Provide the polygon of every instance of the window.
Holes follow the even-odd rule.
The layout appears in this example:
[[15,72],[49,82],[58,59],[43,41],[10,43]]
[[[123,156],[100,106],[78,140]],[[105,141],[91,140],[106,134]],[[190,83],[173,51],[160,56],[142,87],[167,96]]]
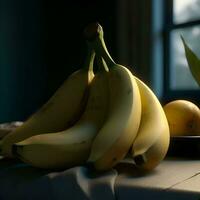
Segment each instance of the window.
[[188,98],[197,99],[200,95],[200,91],[199,87],[193,78],[190,72],[185,55],[184,48],[181,40],[180,35],[182,35],[186,41],[186,42],[195,53],[200,57],[200,0],[168,0],[164,2],[165,15],[164,26],[164,70],[165,68],[164,75],[165,76],[164,83],[164,92],[165,98]]

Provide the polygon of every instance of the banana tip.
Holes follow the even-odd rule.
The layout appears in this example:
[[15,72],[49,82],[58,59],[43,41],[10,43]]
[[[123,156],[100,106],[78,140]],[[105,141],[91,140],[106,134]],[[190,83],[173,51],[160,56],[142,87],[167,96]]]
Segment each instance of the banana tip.
[[146,159],[145,155],[138,155],[134,157],[134,161],[136,165],[140,166],[144,164],[144,162],[145,164],[147,160]]

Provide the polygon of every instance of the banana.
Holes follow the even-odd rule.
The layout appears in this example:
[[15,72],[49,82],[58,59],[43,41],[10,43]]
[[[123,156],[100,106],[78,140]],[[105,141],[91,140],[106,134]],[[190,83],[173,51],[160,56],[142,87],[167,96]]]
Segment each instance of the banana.
[[140,170],[149,171],[153,169],[164,159],[166,154],[169,147],[169,135],[165,133],[163,134],[162,134],[156,139],[152,145],[144,154],[136,156],[134,159],[136,165]]
[[142,106],[142,112],[140,126],[138,131],[137,136],[134,141],[131,150],[131,154],[137,166],[144,169],[151,169],[157,166],[159,163],[165,156],[167,152],[169,145],[169,140],[170,136],[169,131],[169,127],[166,116],[162,107],[159,101],[151,89],[143,82],[139,78],[135,77],[138,86],[140,91]]
[[84,164],[88,158],[93,140],[103,123],[106,117],[108,106],[108,88],[107,71],[104,70],[97,73],[92,81],[90,91],[88,102],[85,110],[79,121],[74,125],[68,129],[60,132],[51,133],[36,135],[15,144],[14,144],[12,149],[15,156],[19,158],[26,163],[28,163],[35,167],[51,169],[59,169],[72,167],[78,165]]
[[89,43],[94,49],[97,55],[102,56],[106,63],[109,69],[109,74],[108,72],[109,80],[109,106],[108,115],[102,127],[93,142],[90,155],[88,161],[90,163],[98,170],[107,170],[111,168],[117,164],[120,160],[124,158],[132,144],[138,130],[140,122],[141,110],[141,103],[139,91],[137,84],[130,71],[125,67],[121,65],[115,63],[109,54],[104,41],[103,36],[103,29],[98,23],[87,26],[85,30],[85,36]]
[[89,86],[94,76],[93,69],[93,63],[95,54],[94,51],[88,48],[88,54],[85,61],[83,68],[71,74],[64,82],[61,86],[49,100],[35,113],[26,120],[23,125],[13,131],[4,137],[1,142],[0,146],[1,154],[8,157],[12,157],[12,153],[11,148],[12,144],[16,143],[34,135],[53,132],[61,131],[71,126],[79,119],[85,108],[88,98]]

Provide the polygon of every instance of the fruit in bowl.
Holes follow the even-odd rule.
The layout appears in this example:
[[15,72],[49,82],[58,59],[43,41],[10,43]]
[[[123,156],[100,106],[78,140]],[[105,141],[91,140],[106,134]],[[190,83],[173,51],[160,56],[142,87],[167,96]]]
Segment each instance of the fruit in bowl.
[[175,100],[171,101],[163,106],[169,125],[170,131],[170,136],[183,136],[200,135],[200,111],[198,106],[192,102],[188,100],[183,100],[179,99],[181,100]]

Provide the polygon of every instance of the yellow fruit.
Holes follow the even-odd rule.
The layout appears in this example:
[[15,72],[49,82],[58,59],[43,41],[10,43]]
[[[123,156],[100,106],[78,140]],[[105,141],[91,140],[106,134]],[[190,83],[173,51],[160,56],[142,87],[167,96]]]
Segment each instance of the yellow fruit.
[[109,53],[106,46],[103,35],[104,34],[102,26],[99,23],[89,24],[85,30],[85,35],[87,39],[89,44],[93,47],[95,51],[97,56],[102,56],[105,62],[101,64],[105,65],[105,69],[109,68],[108,77],[109,95],[108,99],[109,99],[108,111],[106,119],[103,125],[99,131],[93,142],[88,162],[94,166],[96,170],[100,170],[102,171],[111,169],[113,167],[120,161],[125,157],[131,146],[137,134],[138,129],[139,129],[141,113],[141,102],[139,90],[136,81],[129,70],[125,67],[114,62]]
[[187,100],[174,100],[170,102],[163,106],[169,125],[170,131],[170,135],[173,136],[183,136],[196,135],[200,135],[200,111],[197,105]]

